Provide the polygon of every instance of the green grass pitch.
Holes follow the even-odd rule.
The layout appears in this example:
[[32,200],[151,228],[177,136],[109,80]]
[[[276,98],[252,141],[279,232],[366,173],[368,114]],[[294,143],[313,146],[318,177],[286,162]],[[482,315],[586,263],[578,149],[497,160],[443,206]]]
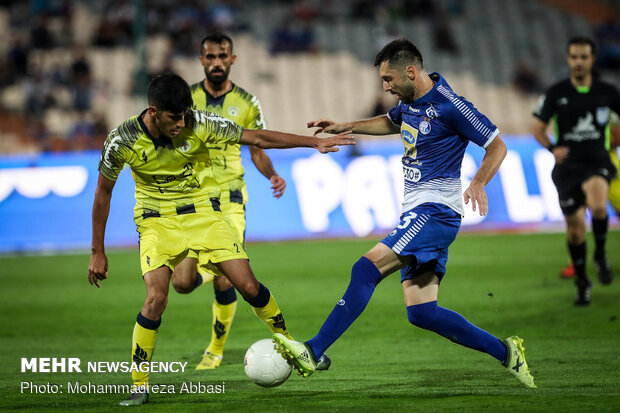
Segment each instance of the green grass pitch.
[[[151,394],[151,404],[135,409],[142,411],[250,411],[255,412],[294,411],[433,411],[592,412],[620,410],[620,279],[608,287],[598,284],[591,259],[593,241],[589,238],[589,272],[594,282],[591,307],[573,307],[574,285],[557,274],[567,261],[564,234],[494,235],[460,234],[451,249],[448,271],[440,289],[440,304],[460,313],[474,323],[501,338],[515,334],[525,338],[526,354],[539,388],[534,390],[523,387],[490,356],[461,347],[433,333],[417,329],[408,323],[397,273],[385,280],[377,289],[366,311],[328,352],[333,361],[331,369],[304,379],[294,375],[279,388],[263,389],[251,383],[243,372],[243,355],[253,341],[271,336],[245,303],[241,299],[221,369],[197,372],[193,369],[210,337],[212,289],[209,284],[186,296],[172,291],[159,333],[154,360],[189,362],[185,373],[153,373],[150,384],[172,384],[175,394]],[[112,412],[125,394],[67,394],[67,383],[130,384],[127,373],[20,373],[21,357],[80,357],[83,368],[88,361],[128,361],[133,323],[145,297],[136,250],[109,251],[110,276],[98,290],[87,283],[88,255],[0,257],[0,370],[0,411]],[[351,265],[377,241],[371,239],[252,244],[247,247],[256,275],[276,296],[292,334],[299,340],[312,338],[347,286]],[[63,394],[33,394],[20,391],[21,382],[63,384]],[[179,393],[182,384],[225,384],[224,394]],[[611,231],[607,251],[613,266],[620,272],[620,231]]]

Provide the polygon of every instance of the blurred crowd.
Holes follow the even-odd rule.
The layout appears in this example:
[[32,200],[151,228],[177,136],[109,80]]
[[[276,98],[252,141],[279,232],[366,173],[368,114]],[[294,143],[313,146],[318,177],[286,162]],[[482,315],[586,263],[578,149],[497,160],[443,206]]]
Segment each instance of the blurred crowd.
[[[21,144],[29,150],[76,150],[99,149],[110,126],[105,111],[100,110],[110,93],[110,87],[93,73],[92,51],[134,48],[139,31],[150,38],[156,35],[168,38],[173,49],[164,67],[172,67],[171,60],[178,56],[196,56],[200,41],[207,32],[220,31],[231,33],[249,32],[257,35],[260,24],[267,49],[273,55],[284,53],[316,53],[322,49],[315,30],[317,23],[329,24],[340,21],[358,21],[368,23],[377,28],[377,43],[383,44],[397,35],[393,29],[396,23],[424,18],[433,29],[431,36],[436,51],[458,56],[462,52],[453,32],[453,22],[467,18],[464,2],[460,0],[227,0],[105,0],[98,2],[74,0],[0,0],[0,31],[6,40],[0,48],[0,152],[19,151]],[[620,22],[612,19],[596,29],[601,67],[620,68]],[[524,62],[515,62],[513,85],[525,94],[539,93],[543,86],[535,71]],[[255,11],[268,6],[284,10],[270,21],[257,21]],[[46,54],[64,54],[67,58],[45,64],[39,56]],[[87,10],[89,21],[81,23],[78,9]],[[16,148],[6,147],[10,136],[18,137]],[[57,113],[55,125],[65,125],[60,128],[51,127],[50,113]],[[130,87],[125,93],[135,93],[137,89]]]
[[[94,76],[88,51],[94,49],[133,48],[136,30],[143,30],[146,37],[164,33],[174,47],[174,55],[194,57],[204,34],[218,30],[234,34],[251,30],[251,9],[269,3],[284,8],[286,12],[282,21],[274,22],[269,30],[268,47],[271,54],[316,52],[320,50],[313,27],[317,21],[330,22],[336,19],[360,19],[385,27],[398,20],[414,18],[432,19],[436,23],[435,42],[440,49],[458,54],[458,47],[449,29],[449,17],[464,13],[457,0],[438,3],[431,0],[358,0],[339,2],[335,0],[255,1],[226,0],[212,1],[188,0],[110,0],[99,2],[82,2],[75,0],[0,0],[0,8],[6,17],[1,24],[8,41],[0,51],[0,91],[3,95],[0,105],[0,138],[16,137],[17,148],[6,147],[10,139],[1,139],[0,151],[19,151],[21,145],[28,150],[58,151],[100,149],[109,127],[104,111],[98,110],[93,103],[97,99],[105,100],[109,87]],[[87,38],[77,30],[76,8],[87,7],[95,22],[89,25]],[[70,58],[44,65],[39,56],[60,51],[70,54]],[[50,127],[50,114],[58,114],[55,124],[64,124],[59,128]],[[437,4],[449,4],[447,8]],[[142,10],[135,7],[141,4]]]
[[[109,129],[104,111],[97,111],[92,102],[99,96],[105,100],[106,85],[94,78],[88,53],[91,48],[111,49],[134,47],[136,24],[142,24],[146,35],[164,33],[176,45],[181,46],[174,52],[183,55],[195,55],[201,38],[205,33],[219,30],[233,33],[248,29],[241,18],[239,0],[229,0],[209,2],[194,0],[171,1],[165,0],[144,0],[142,13],[134,7],[137,2],[130,0],[114,0],[98,2],[83,2],[68,0],[37,0],[25,1],[0,0],[0,9],[5,12],[6,19],[1,24],[9,42],[0,52],[0,94],[11,88],[14,93],[0,101],[0,118],[6,121],[0,124],[0,137],[20,136],[19,143],[30,150],[60,151],[100,149]],[[76,31],[76,9],[77,5],[89,8],[97,23],[91,28],[90,38],[85,40]],[[39,57],[47,52],[61,55],[69,51],[72,57],[59,63],[43,65]],[[53,111],[62,113],[61,119],[68,124],[60,132],[49,127],[48,116]],[[0,144],[0,152],[13,150]]]

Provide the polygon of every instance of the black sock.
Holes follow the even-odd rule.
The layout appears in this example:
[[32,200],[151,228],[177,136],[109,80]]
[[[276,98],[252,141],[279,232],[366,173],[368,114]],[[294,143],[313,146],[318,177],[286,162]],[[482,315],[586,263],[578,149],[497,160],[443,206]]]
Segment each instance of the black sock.
[[215,294],[215,298],[218,303],[222,305],[227,305],[232,303],[236,301],[237,300],[235,288],[231,286],[228,290],[220,291],[216,289],[214,289]]
[[586,244],[584,241],[583,243],[574,245],[568,243],[569,252],[575,268],[575,272],[578,279],[586,279],[586,274],[585,270],[586,266]]
[[601,258],[605,256],[605,245],[607,237],[608,227],[608,216],[602,219],[592,218],[592,229],[595,241],[596,248],[595,249],[595,257],[601,257]]

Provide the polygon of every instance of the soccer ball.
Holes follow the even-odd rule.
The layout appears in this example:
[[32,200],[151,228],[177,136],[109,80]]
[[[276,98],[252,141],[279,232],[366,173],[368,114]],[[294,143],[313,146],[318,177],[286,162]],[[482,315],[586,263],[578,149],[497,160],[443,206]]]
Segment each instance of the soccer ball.
[[271,339],[261,339],[250,346],[245,355],[244,362],[244,367],[246,374],[251,381],[260,386],[265,387],[275,387],[280,385],[287,380],[291,373],[292,369],[291,365],[274,349],[274,344]]

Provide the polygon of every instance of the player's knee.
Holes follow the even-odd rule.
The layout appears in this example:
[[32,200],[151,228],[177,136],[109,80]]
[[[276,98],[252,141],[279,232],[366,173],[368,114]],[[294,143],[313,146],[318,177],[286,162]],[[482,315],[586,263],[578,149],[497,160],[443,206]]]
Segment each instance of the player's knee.
[[353,265],[351,275],[351,281],[357,282],[363,284],[373,284],[376,286],[379,282],[381,278],[381,274],[375,265],[375,264],[366,257],[362,257]]
[[235,287],[246,301],[250,300],[255,297],[259,294],[260,287],[260,283],[254,278],[253,279],[249,279],[236,284]]
[[607,214],[607,207],[606,203],[601,205],[597,205],[590,207],[593,218],[599,219],[603,219],[606,218]]
[[435,321],[435,316],[437,308],[437,301],[427,303],[409,306],[407,308],[407,314],[409,322],[414,325],[423,329],[432,330],[433,325]]
[[172,281],[173,287],[175,291],[182,294],[186,294],[192,292],[195,287],[195,282],[188,278],[173,277]]

